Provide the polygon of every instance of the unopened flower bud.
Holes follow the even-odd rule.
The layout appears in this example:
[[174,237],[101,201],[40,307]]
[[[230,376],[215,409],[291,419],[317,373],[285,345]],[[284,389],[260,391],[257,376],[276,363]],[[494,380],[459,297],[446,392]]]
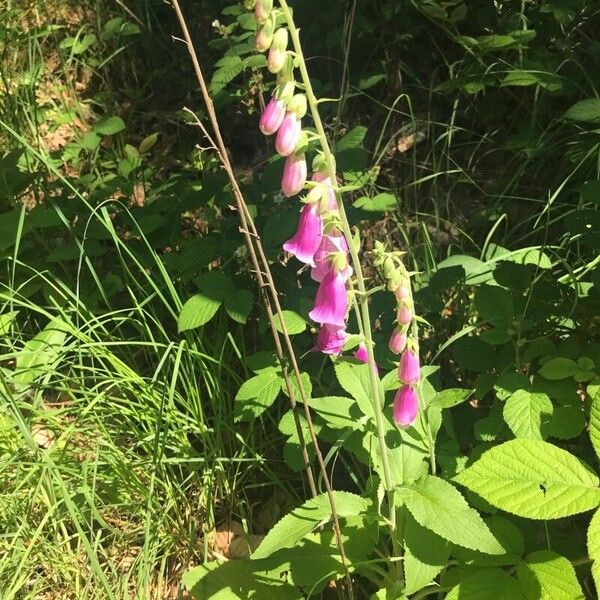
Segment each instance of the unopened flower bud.
[[399,302],[405,301],[406,300],[410,300],[411,295],[410,293],[410,289],[407,282],[404,279],[401,284],[397,289],[395,293],[396,293],[396,297]]
[[288,110],[296,114],[297,118],[301,118],[305,116],[307,111],[307,100],[305,94],[295,94],[291,99],[288,104]]
[[261,24],[265,23],[269,18],[271,14],[273,7],[273,0],[257,0],[254,8],[255,12],[255,18],[258,23]]
[[288,111],[285,116],[279,128],[275,142],[275,146],[278,153],[282,156],[288,156],[292,154],[296,148],[300,139],[301,129],[301,122],[294,113]]
[[269,19],[259,28],[256,36],[255,47],[258,52],[266,52],[269,48],[272,42],[273,38],[273,30],[274,28],[272,19]]
[[391,351],[395,354],[399,354],[404,351],[407,341],[407,334],[399,329],[395,328],[390,338],[389,343],[389,347]]
[[298,194],[303,188],[306,182],[307,174],[307,164],[304,154],[291,154],[285,160],[281,184],[281,189],[283,194],[288,197]]
[[287,51],[285,54],[285,59],[284,63],[282,67],[277,73],[277,85],[281,86],[289,82],[294,82],[294,66],[292,56]]
[[321,172],[326,173],[328,167],[325,157],[322,152],[318,152],[313,159],[312,166],[312,171],[315,173]]
[[272,97],[270,101],[265,108],[261,116],[259,123],[259,127],[262,133],[266,135],[272,135],[278,130],[282,123],[286,112],[286,108],[284,102],[276,97]]
[[394,262],[391,257],[387,256],[383,263],[383,274],[386,279],[390,279],[393,275],[396,269]]
[[409,307],[404,304],[400,306],[400,307],[397,313],[397,320],[400,325],[407,325],[411,323],[412,317],[412,312]]
[[394,421],[401,427],[408,427],[412,425],[417,417],[419,405],[418,395],[415,389],[409,385],[403,385],[398,390],[395,397],[393,405],[393,413]]
[[284,28],[280,28],[275,32],[268,55],[267,64],[268,70],[272,73],[277,73],[284,67],[287,57],[288,31]]
[[415,384],[419,382],[420,376],[420,370],[419,357],[411,350],[409,349],[404,351],[400,359],[398,371],[398,375],[401,382],[405,384]]

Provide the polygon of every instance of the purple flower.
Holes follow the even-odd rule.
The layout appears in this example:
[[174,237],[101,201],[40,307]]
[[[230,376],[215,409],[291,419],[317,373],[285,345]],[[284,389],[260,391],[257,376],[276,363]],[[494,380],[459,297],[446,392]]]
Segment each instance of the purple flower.
[[278,130],[282,123],[284,118],[286,109],[283,101],[276,98],[272,97],[262,113],[259,123],[259,127],[262,133],[266,135],[272,135]]
[[[317,282],[321,282],[323,278],[327,273],[331,267],[329,258],[331,253],[338,252],[348,252],[348,247],[345,238],[341,232],[337,231],[324,235],[322,238],[321,243],[314,256],[314,266],[311,270],[311,278]],[[343,277],[347,280],[352,274],[352,268],[348,265],[342,272]]]
[[344,344],[347,338],[346,331],[344,327],[333,326],[325,324],[320,327],[317,337],[315,349],[327,354],[338,356],[341,352]]
[[278,153],[282,156],[287,157],[293,153],[299,141],[301,132],[301,120],[297,117],[295,113],[288,111],[285,115],[283,120],[278,130],[275,142],[275,146]]
[[294,255],[298,260],[314,267],[314,256],[321,243],[323,232],[323,223],[316,204],[305,204],[301,212],[297,230],[294,236],[283,244],[283,249]]
[[332,266],[322,279],[317,292],[314,306],[309,315],[312,320],[318,323],[331,325],[340,327],[344,327],[347,309],[347,297],[345,284],[346,280],[340,272]]
[[307,164],[304,154],[293,154],[286,158],[282,175],[281,188],[283,194],[288,197],[298,194],[303,188],[306,182],[307,174]]
[[398,390],[395,396],[393,406],[393,417],[395,422],[401,427],[410,427],[414,422],[418,413],[419,404],[418,395],[415,389],[411,386],[407,385],[402,385]]
[[411,349],[405,350],[400,359],[398,373],[400,381],[405,384],[417,384],[420,378],[420,369],[419,358]]
[[[364,343],[360,343],[355,353],[354,352],[354,357],[361,362],[367,364],[368,362],[368,355],[366,346]],[[375,365],[375,371],[378,375],[379,369],[377,365]]]
[[406,347],[407,337],[406,333],[403,332],[397,328],[395,328],[390,338],[389,343],[389,347],[392,352],[396,354],[400,354],[404,349]]

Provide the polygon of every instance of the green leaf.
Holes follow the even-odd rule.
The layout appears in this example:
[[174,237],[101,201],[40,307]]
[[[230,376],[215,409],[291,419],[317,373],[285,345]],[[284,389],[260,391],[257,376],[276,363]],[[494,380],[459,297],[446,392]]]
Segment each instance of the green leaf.
[[485,452],[478,461],[454,477],[454,481],[466,487],[494,506],[522,517],[534,519],[554,519],[587,511],[596,507],[600,501],[599,479],[585,463],[566,451],[541,440],[523,440],[519,439],[506,442]]
[[427,475],[411,486],[399,488],[397,492],[399,497],[419,524],[454,544],[489,554],[503,554],[504,550],[491,533],[478,513],[468,505],[461,493],[448,482],[435,476]]
[[[305,536],[321,524],[328,522],[331,518],[331,507],[327,494],[322,494],[309,500],[282,518],[268,533],[260,545],[252,555],[251,559],[259,559],[267,557],[278,550],[285,548],[291,548]],[[338,517],[346,517],[358,515],[366,512],[368,507],[367,500],[349,492],[332,491]]]
[[9,333],[11,324],[16,317],[19,313],[19,311],[10,311],[0,315],[0,336],[5,336]]
[[593,561],[592,563],[591,570],[597,593],[600,597],[600,510],[594,513],[587,531],[587,546],[589,558]]
[[[283,310],[282,313],[284,323],[289,335],[294,335],[302,333],[306,330],[307,324],[306,320],[297,313],[290,310]],[[276,330],[283,334],[283,328],[278,314],[274,314],[274,319]]]
[[245,324],[253,306],[254,300],[254,296],[250,291],[243,289],[239,289],[225,297],[224,304],[225,310],[232,320],[242,324]]
[[203,294],[196,294],[187,300],[182,309],[178,319],[178,331],[179,333],[199,327],[204,325],[211,320],[221,305],[222,301],[207,296]]
[[477,288],[475,296],[475,306],[482,320],[499,325],[508,325],[511,321],[514,315],[514,309],[512,296],[509,291],[499,286],[482,285]]
[[49,322],[46,327],[27,342],[17,355],[14,376],[14,381],[19,384],[29,384],[40,378],[51,370],[55,369],[61,355],[61,351],[67,338],[67,325],[58,318]]
[[499,568],[493,568],[480,571],[465,578],[446,595],[445,600],[525,600],[518,581]]
[[458,388],[448,388],[436,394],[430,402],[429,407],[451,408],[467,400],[472,394],[474,390]]
[[361,209],[366,212],[386,212],[395,210],[397,207],[397,199],[393,194],[387,193],[380,193],[372,198],[365,196],[359,198],[352,204],[356,208]]
[[95,124],[93,128],[94,131],[100,134],[109,136],[120,132],[124,130],[126,126],[124,122],[120,117],[116,116],[106,118],[102,119]]
[[584,596],[573,567],[567,559],[553,552],[546,550],[530,553],[517,568],[517,576],[527,600],[584,600]]
[[367,132],[367,128],[363,126],[356,126],[344,136],[340,140],[336,142],[335,148],[337,152],[339,152],[359,147],[361,144]]
[[589,433],[591,441],[597,456],[600,460],[600,385],[588,385],[587,392],[591,400],[590,406],[589,429]]
[[251,420],[266,410],[276,399],[281,388],[281,374],[278,368],[273,367],[262,370],[259,374],[244,382],[238,391],[235,397],[235,421]]
[[355,399],[362,412],[369,417],[373,417],[373,406],[369,391],[370,389],[370,377],[368,364],[355,364],[341,359],[335,366],[335,370],[336,376],[341,387]]
[[158,133],[152,133],[144,138],[140,143],[138,147],[139,153],[143,153],[147,152],[153,148],[156,143],[158,139]]
[[211,93],[216,94],[224,88],[238,75],[243,71],[243,62],[240,60],[239,62],[217,69],[213,74],[210,86]]
[[509,72],[504,78],[501,83],[501,86],[520,86],[518,87],[534,85],[539,83],[539,79],[534,73],[521,70],[515,70]]
[[[289,375],[289,379],[293,395],[296,402],[301,403],[302,401],[302,395],[298,381],[294,373],[290,370]],[[310,399],[312,392],[312,383],[309,374],[301,372],[300,375],[302,384],[302,388],[307,399]],[[281,385],[282,391],[289,397],[287,386],[284,380],[282,378]]]
[[567,119],[580,122],[588,122],[600,120],[600,98],[590,98],[578,102],[572,106],[565,112],[564,117]]
[[540,368],[539,372],[545,379],[552,380],[558,380],[572,377],[579,369],[577,363],[573,360],[568,358],[558,357],[545,362]]
[[553,406],[551,401],[547,394],[519,389],[510,396],[506,401],[503,411],[503,415],[504,419],[513,433],[517,438],[534,439],[542,439],[547,437],[547,430],[553,411]]
[[190,592],[193,598],[200,600],[246,600],[250,599],[271,600],[300,600],[303,596],[298,589],[280,580],[277,573],[256,572],[251,560],[230,560],[223,562],[210,562],[197,567],[187,572],[183,577],[183,583]]
[[557,406],[554,410],[551,421],[548,425],[547,430],[548,435],[560,439],[571,439],[579,436],[584,429],[586,424],[584,414],[581,406]]
[[330,428],[337,429],[355,428],[359,426],[359,421],[361,416],[355,401],[349,398],[336,396],[323,397],[310,399],[308,403],[310,407],[314,409]]
[[428,529],[421,527],[408,511],[405,515],[404,535],[405,551],[404,559],[405,581],[405,594],[411,594],[421,589],[429,583],[441,572],[449,557],[450,551],[448,542]]

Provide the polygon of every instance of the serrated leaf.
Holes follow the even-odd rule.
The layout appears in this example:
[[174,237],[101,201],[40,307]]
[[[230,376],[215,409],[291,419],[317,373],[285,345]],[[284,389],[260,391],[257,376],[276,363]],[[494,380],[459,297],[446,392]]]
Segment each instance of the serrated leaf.
[[468,576],[464,579],[447,594],[445,598],[447,600],[525,600],[518,581],[503,570],[496,568],[492,569],[487,569]]
[[[279,550],[292,547],[306,535],[320,525],[330,520],[332,514],[328,494],[322,494],[309,500],[282,518],[268,533],[260,545],[250,557],[254,560],[264,558]],[[337,514],[340,518],[359,515],[366,512],[368,507],[367,500],[349,492],[334,491],[332,492]]]
[[557,406],[554,410],[551,421],[548,425],[547,430],[548,435],[560,439],[571,439],[579,436],[586,426],[585,417],[581,406]]
[[349,398],[336,396],[323,397],[310,399],[308,403],[310,407],[314,409],[325,422],[330,427],[334,429],[343,429],[356,427],[361,416],[356,404],[355,400]]
[[237,289],[234,293],[227,296],[224,302],[225,309],[230,318],[239,323],[245,324],[250,313],[254,302],[254,296],[250,291],[243,289]]
[[530,553],[517,569],[517,576],[527,600],[584,600],[584,596],[573,567],[567,559],[553,552],[546,550]]
[[582,122],[600,121],[600,98],[590,98],[578,102],[571,107],[565,112],[564,117],[570,120]]
[[549,397],[545,394],[537,392],[531,392],[521,389],[513,393],[506,401],[503,411],[503,415],[504,419],[513,433],[517,438],[534,439],[542,439],[547,437],[547,430],[553,411],[553,406]]
[[429,404],[430,407],[449,408],[453,407],[467,400],[472,394],[474,390],[458,388],[448,388],[435,395]]
[[552,380],[558,380],[572,377],[579,369],[577,363],[572,359],[560,357],[556,357],[544,363],[539,370],[539,374],[543,376],[545,379]]
[[336,376],[341,387],[355,399],[362,412],[369,417],[373,417],[373,405],[369,394],[370,386],[370,377],[368,364],[355,364],[345,361],[339,361],[335,366],[335,370]]
[[596,507],[600,501],[599,480],[592,470],[584,463],[566,451],[540,440],[519,440],[506,442],[485,452],[478,461],[456,476],[454,480],[477,494],[494,506],[519,516],[534,519],[554,519],[590,510]]
[[587,389],[587,393],[590,397],[589,435],[593,446],[597,456],[600,460],[600,385],[589,385]]
[[[306,320],[297,313],[290,310],[282,310],[283,322],[289,335],[294,335],[302,333],[306,330],[307,324]],[[275,314],[274,319],[276,330],[283,334],[283,328],[279,314]]]
[[257,375],[242,384],[235,397],[235,421],[252,419],[259,415],[270,406],[271,406],[278,396],[281,386],[281,374],[278,368],[268,368],[263,370]]
[[211,320],[221,305],[222,301],[207,296],[203,294],[196,294],[187,300],[182,309],[178,319],[178,331],[179,333],[199,327],[204,325]]
[[219,92],[238,75],[240,74],[243,69],[243,61],[238,62],[218,69],[214,72],[211,82],[210,87],[212,93],[216,94]]
[[393,194],[387,193],[379,193],[373,197],[363,196],[357,199],[353,204],[354,207],[368,212],[386,212],[394,210],[397,208],[397,199]]
[[593,561],[592,563],[591,570],[597,593],[600,597],[600,510],[594,513],[587,531],[587,546],[589,558]]
[[503,554],[504,550],[491,533],[478,513],[468,505],[461,493],[448,482],[438,477],[427,475],[413,485],[399,488],[397,492],[399,497],[419,524],[454,544],[489,554]]
[[440,573],[449,558],[450,550],[448,542],[428,529],[421,527],[408,511],[405,516],[404,536],[405,550],[404,560],[405,582],[404,594],[411,594],[423,588]]

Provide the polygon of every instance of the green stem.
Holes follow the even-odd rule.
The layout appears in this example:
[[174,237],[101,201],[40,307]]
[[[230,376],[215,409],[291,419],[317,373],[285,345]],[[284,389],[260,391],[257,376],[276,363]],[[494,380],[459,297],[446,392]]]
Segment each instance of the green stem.
[[359,304],[363,331],[368,359],[371,392],[376,422],[377,435],[383,470],[384,485],[388,493],[389,519],[392,538],[395,542],[394,532],[396,524],[396,513],[392,479],[385,440],[385,429],[382,411],[384,402],[376,372],[376,365],[374,357],[370,315],[365,283],[359,256],[359,249],[355,245],[350,227],[339,191],[336,184],[337,180],[335,161],[330,148],[318,108],[318,102],[314,92],[306,66],[298,33],[286,0],[279,0],[284,15],[287,23],[298,62],[298,67],[304,84],[307,100],[317,133],[320,139],[321,147],[327,166],[327,171],[335,191],[338,203],[341,228],[347,242],[355,274],[358,291],[357,303]]

